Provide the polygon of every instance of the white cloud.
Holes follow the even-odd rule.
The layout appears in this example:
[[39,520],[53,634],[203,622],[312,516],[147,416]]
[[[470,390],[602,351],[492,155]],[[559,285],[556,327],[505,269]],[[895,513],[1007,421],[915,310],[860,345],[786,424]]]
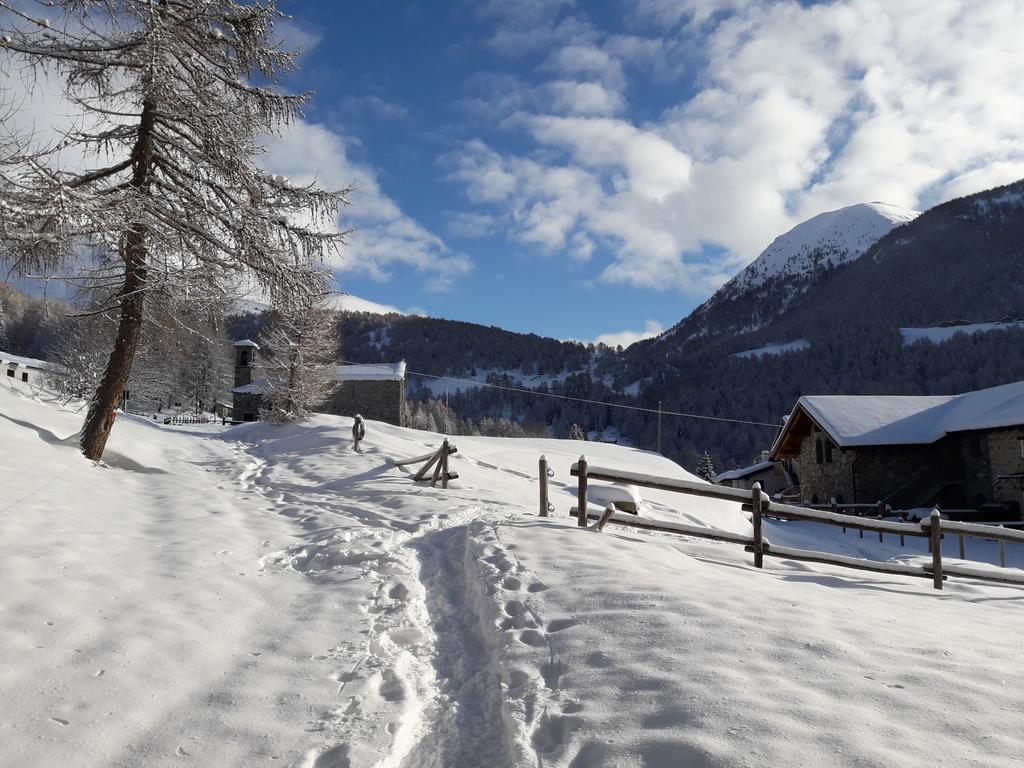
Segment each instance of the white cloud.
[[[704,295],[757,255],[775,236],[812,215],[858,202],[878,199],[916,209],[1024,176],[1024,47],[1019,44],[1024,4],[999,0],[843,0],[812,4],[758,0],[639,0],[626,11],[638,34],[600,31],[575,9],[573,34],[565,26],[568,11],[560,5],[537,18],[548,27],[546,50],[536,52],[536,73],[549,79],[539,85],[520,81],[516,97],[507,97],[496,111],[509,116],[501,124],[529,143],[504,152],[477,140],[448,157],[452,177],[465,185],[469,199],[510,222],[510,238],[571,256],[582,241],[599,249],[592,258],[603,280]],[[667,77],[685,67],[698,89],[652,118],[640,120],[637,107],[625,100],[628,76]],[[578,86],[586,83],[605,88],[589,102]]]
[[350,206],[342,211],[342,227],[357,227],[350,244],[332,266],[340,273],[362,274],[378,281],[387,281],[397,269],[412,269],[429,274],[427,289],[442,291],[452,288],[456,280],[470,272],[473,266],[468,256],[451,251],[442,239],[402,212],[398,205],[382,191],[373,168],[350,160],[345,138],[321,125],[299,120],[283,136],[272,138],[268,143],[268,151],[261,161],[269,170],[283,174],[296,182],[317,182],[324,187],[338,189],[354,184],[355,190],[350,196]]
[[656,336],[664,331],[664,327],[656,321],[652,320],[647,320],[644,331],[631,331],[627,330],[613,333],[609,333],[600,335],[595,339],[595,343],[603,343],[611,347],[623,346],[624,348],[638,341]]

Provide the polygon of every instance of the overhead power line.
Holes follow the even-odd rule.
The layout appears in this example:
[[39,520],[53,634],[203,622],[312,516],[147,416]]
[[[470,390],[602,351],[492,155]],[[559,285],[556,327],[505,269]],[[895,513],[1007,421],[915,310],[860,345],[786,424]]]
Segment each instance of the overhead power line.
[[[463,383],[478,387],[484,387],[529,395],[634,411],[701,420],[779,429],[781,425],[772,423],[664,410],[601,401],[585,398],[540,391],[526,388],[483,382],[471,379],[420,372],[407,369],[407,374],[433,379]],[[363,365],[349,360],[341,360],[344,365]]]

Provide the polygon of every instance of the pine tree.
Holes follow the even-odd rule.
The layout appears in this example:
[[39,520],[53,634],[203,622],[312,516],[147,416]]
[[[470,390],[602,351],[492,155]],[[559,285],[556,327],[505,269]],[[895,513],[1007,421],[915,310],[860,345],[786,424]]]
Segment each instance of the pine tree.
[[705,450],[699,461],[697,468],[697,475],[703,479],[710,483],[715,484],[717,474],[714,467],[712,459],[707,450]]
[[587,438],[585,433],[578,423],[574,423],[569,427],[568,434],[568,438],[574,440],[581,440],[585,441]]
[[271,327],[260,337],[262,365],[269,387],[264,396],[264,409],[262,418],[275,423],[293,421],[325,406],[332,391],[337,386],[338,346],[337,327],[333,313],[317,308],[310,301],[301,301],[278,310]]
[[[105,306],[117,312],[118,324],[112,351],[86,417],[80,442],[85,456],[100,459],[140,341],[149,293],[160,292],[169,306],[196,306],[236,291],[248,279],[273,300],[322,293],[326,281],[321,259],[343,239],[333,223],[347,192],[326,192],[269,174],[255,165],[262,137],[295,119],[309,94],[287,95],[272,87],[281,73],[294,68],[296,54],[276,44],[272,25],[282,16],[273,0],[245,3],[229,0],[110,0],[101,3],[78,0],[0,0],[1,47],[27,61],[40,79],[55,72],[63,76],[66,99],[81,113],[78,124],[51,146],[10,154],[0,168],[0,236],[17,255],[15,268],[22,273],[53,272],[75,266],[72,257],[88,244],[99,255],[93,268],[78,267],[77,276],[97,287],[106,287]],[[84,164],[61,162],[68,155],[84,158]]]

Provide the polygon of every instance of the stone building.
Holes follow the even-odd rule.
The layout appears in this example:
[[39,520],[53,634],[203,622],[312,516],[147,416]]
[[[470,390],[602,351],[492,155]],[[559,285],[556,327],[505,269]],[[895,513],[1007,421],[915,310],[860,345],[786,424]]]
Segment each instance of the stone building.
[[753,487],[754,483],[759,483],[763,491],[773,496],[789,489],[793,484],[787,467],[784,462],[770,460],[766,450],[760,460],[746,467],[729,470],[718,474],[715,479],[718,484],[723,486],[749,490]]
[[407,425],[406,394],[406,363],[402,361],[397,363],[389,363],[339,366],[337,373],[339,384],[333,393],[325,411],[338,415],[353,416],[360,413],[364,418],[403,426]]
[[[403,426],[407,423],[405,400],[406,390],[406,363],[402,361],[395,363],[338,366],[337,371],[338,385],[320,411],[345,416],[360,414],[365,418]],[[235,343],[234,387],[232,391],[232,419],[237,422],[259,420],[263,397],[269,385],[266,379],[254,377],[259,346],[251,340],[243,340]]]
[[266,389],[268,382],[264,379],[254,379],[254,372],[259,345],[248,339],[235,342],[234,386],[232,390],[232,413],[231,418],[235,421],[258,421],[262,400],[262,394]]
[[935,504],[948,509],[990,509],[996,516],[1019,515],[1024,497],[1024,382],[952,396],[805,396],[799,400],[771,450],[772,461],[794,461],[799,468],[799,484],[802,497],[809,502],[872,503],[882,501],[896,508],[926,507]]
[[51,371],[58,370],[58,366],[44,361],[13,355],[6,352],[0,351],[0,371],[4,377],[24,383],[36,383]]

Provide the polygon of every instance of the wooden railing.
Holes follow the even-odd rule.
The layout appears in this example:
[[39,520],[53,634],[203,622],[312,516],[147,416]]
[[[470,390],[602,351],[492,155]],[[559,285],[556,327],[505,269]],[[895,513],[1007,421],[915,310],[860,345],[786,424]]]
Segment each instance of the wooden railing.
[[430,487],[435,487],[440,479],[443,489],[447,489],[449,481],[459,478],[458,472],[449,471],[449,456],[457,452],[457,447],[446,438],[437,450],[409,459],[394,461],[393,465],[397,467],[424,462],[413,478],[416,483],[425,480],[428,472],[433,468],[433,472],[430,482]]
[[[1024,585],[1024,573],[1002,573],[961,564],[943,564],[941,541],[944,533],[999,541],[1001,565],[1005,566],[1005,542],[1024,543],[1024,532],[980,524],[944,520],[936,508],[928,519],[916,523],[873,519],[775,502],[762,492],[758,483],[749,491],[590,465],[582,455],[580,460],[572,466],[571,475],[578,478],[578,506],[570,509],[570,515],[576,516],[582,528],[592,519],[597,520],[600,531],[609,523],[648,530],[678,534],[745,545],[747,551],[752,552],[755,566],[761,569],[766,556],[932,579],[935,589],[942,589],[943,580],[950,576]],[[599,512],[590,511],[587,504],[587,488],[590,480],[606,481],[738,503],[752,514],[753,531],[750,536],[693,525],[656,521],[616,511],[612,505]],[[809,522],[927,539],[932,562],[925,564],[877,561],[776,545],[764,538],[762,531],[763,518],[767,516],[780,519]],[[546,462],[542,460],[540,477],[542,517],[548,512]]]

